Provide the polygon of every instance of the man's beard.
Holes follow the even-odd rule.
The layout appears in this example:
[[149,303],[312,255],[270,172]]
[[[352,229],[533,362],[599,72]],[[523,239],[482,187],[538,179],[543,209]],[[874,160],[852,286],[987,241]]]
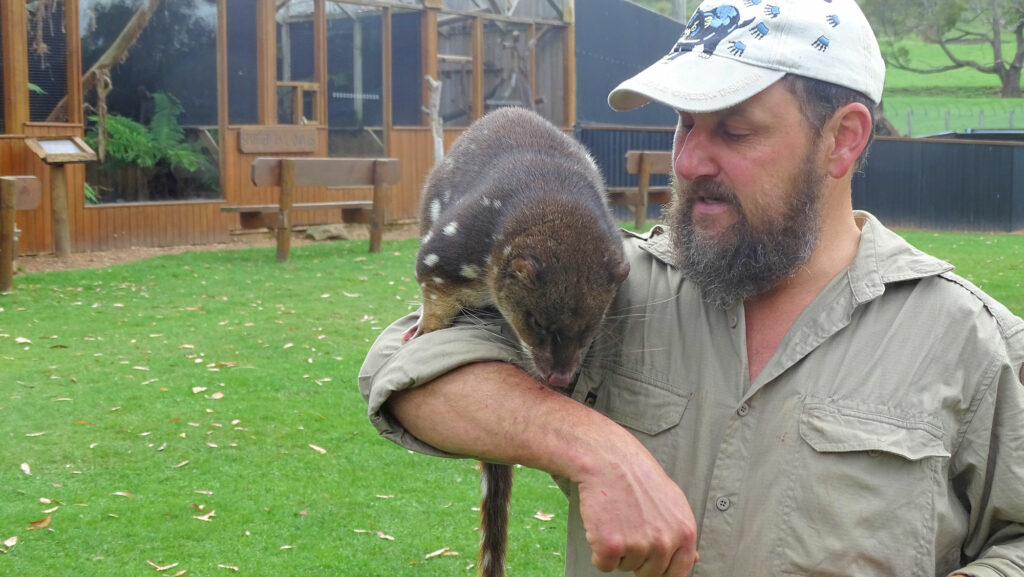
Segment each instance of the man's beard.
[[[667,213],[672,226],[677,266],[701,289],[704,300],[723,310],[748,298],[767,292],[806,263],[818,242],[821,228],[821,208],[825,176],[823,172],[816,170],[809,156],[804,168],[792,184],[794,190],[781,217],[766,216],[766,220],[755,228],[744,214],[732,189],[716,181],[706,180],[674,182],[675,194]],[[693,206],[699,195],[730,204],[738,216],[738,220],[723,231],[709,234],[697,228],[693,221]]]

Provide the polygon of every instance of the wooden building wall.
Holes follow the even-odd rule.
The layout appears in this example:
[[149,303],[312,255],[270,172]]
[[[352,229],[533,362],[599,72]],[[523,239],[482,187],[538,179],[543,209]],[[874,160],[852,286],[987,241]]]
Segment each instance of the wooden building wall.
[[[85,172],[83,164],[66,166],[71,244],[72,251],[108,250],[136,246],[173,246],[227,241],[232,230],[240,228],[238,213],[220,213],[223,204],[263,204],[276,202],[277,188],[253,186],[250,179],[250,164],[256,156],[287,156],[280,153],[244,154],[238,142],[245,127],[229,125],[227,112],[226,45],[223,16],[229,12],[230,0],[218,0],[218,118],[222,199],[87,205],[84,192]],[[27,105],[15,95],[27,89],[27,73],[22,63],[27,55],[25,3],[5,0],[0,2],[3,54],[5,134],[0,134],[0,175],[35,175],[43,182],[43,203],[36,209],[17,213],[21,253],[42,253],[54,251],[50,196],[50,168],[30,152],[24,143],[25,138],[83,136],[81,40],[78,33],[79,0],[65,0],[69,99],[67,122],[54,123],[28,122]],[[384,29],[385,118],[382,126],[387,156],[402,160],[402,181],[390,190],[385,208],[387,221],[418,219],[420,190],[432,163],[432,137],[424,115],[424,126],[392,126],[390,115],[391,31]],[[262,31],[259,52],[261,56],[259,94],[261,125],[270,126],[277,124],[276,95],[274,0],[256,0],[260,8],[256,27]],[[436,75],[438,54],[436,23],[447,4],[439,0],[403,4],[390,0],[351,0],[356,4],[380,8],[389,16],[394,9],[422,11],[422,73]],[[575,85],[572,72],[574,0],[531,0],[539,6],[564,6],[564,22],[546,22],[565,29],[564,40],[564,124],[569,127],[574,121]],[[320,88],[314,105],[318,146],[314,152],[295,155],[327,156],[326,97],[326,65],[318,61],[316,75]],[[303,202],[365,199],[371,195],[370,189],[335,191],[312,187],[296,191]],[[340,222],[340,211],[296,211],[292,217],[295,225]],[[318,19],[316,53],[326,54],[324,0],[314,0]],[[446,146],[451,144],[462,128],[445,129]],[[477,31],[474,54],[482,53],[482,41]],[[474,110],[478,115],[484,106],[474,103]],[[475,97],[483,99],[478,85]]]

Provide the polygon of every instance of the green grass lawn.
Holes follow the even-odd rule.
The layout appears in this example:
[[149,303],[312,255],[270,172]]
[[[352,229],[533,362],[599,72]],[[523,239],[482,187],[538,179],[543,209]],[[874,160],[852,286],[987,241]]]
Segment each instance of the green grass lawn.
[[[886,117],[905,135],[908,131],[908,112],[912,115],[913,136],[918,136],[947,131],[947,111],[949,129],[959,131],[979,127],[979,116],[984,128],[1004,129],[1013,127],[1024,130],[1024,99],[1004,99],[999,97],[1000,86],[997,76],[965,68],[934,74],[921,74],[900,70],[890,65],[887,69],[884,99]],[[923,68],[949,65],[949,61],[937,46],[919,41],[904,41],[899,44],[908,50],[911,64]],[[960,45],[953,48],[958,57],[984,62],[992,62],[991,49],[983,45]],[[1008,42],[1004,47],[1004,54],[1012,54],[1016,47]]]
[[[479,477],[472,461],[435,459],[412,454],[377,437],[367,420],[354,378],[368,347],[384,325],[409,311],[418,294],[412,275],[416,241],[386,242],[382,254],[368,255],[365,242],[347,241],[296,248],[288,265],[275,264],[272,249],[187,253],[105,268],[17,276],[13,293],[0,297],[0,421],[3,435],[0,474],[0,574],[105,576],[174,575],[309,575],[474,575]],[[551,480],[540,472],[520,469],[513,499],[510,576],[556,575],[561,573],[566,504]],[[963,274],[1021,313],[1024,309],[1024,235],[906,233],[915,244],[960,266]],[[533,517],[539,510],[555,516],[547,521]]]

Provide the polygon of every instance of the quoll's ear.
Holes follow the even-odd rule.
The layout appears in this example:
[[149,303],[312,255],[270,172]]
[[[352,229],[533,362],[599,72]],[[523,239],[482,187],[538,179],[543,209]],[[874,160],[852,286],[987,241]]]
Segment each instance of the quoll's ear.
[[529,256],[517,257],[510,262],[510,271],[519,279],[528,282],[535,282],[539,273],[540,263],[536,258]]
[[623,256],[619,255],[614,258],[614,267],[612,272],[614,281],[617,285],[623,283],[628,277],[630,270],[629,262],[625,260]]

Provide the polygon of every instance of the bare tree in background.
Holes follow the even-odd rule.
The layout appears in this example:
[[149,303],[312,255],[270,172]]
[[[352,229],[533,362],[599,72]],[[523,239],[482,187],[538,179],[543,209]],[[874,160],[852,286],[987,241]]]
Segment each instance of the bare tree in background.
[[[996,75],[1000,81],[1002,98],[1021,97],[1022,68],[1024,68],[1024,0],[904,0],[900,2],[889,0],[860,0],[861,5],[880,38],[883,54],[889,67],[926,74],[939,73],[960,68],[971,68],[983,73]],[[938,45],[950,63],[939,65],[914,60],[908,49],[900,42],[915,38]],[[992,56],[979,61],[963,57],[961,47],[972,44],[988,46]]]

